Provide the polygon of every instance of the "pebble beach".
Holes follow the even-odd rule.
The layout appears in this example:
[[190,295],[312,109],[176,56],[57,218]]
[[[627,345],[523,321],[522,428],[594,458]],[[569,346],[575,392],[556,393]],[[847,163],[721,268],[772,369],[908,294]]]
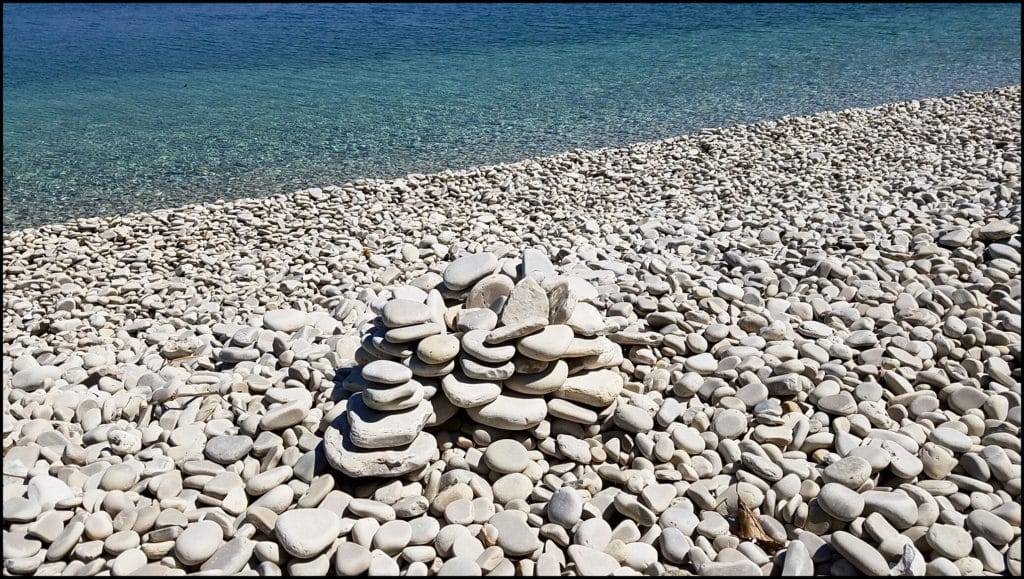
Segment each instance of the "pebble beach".
[[1021,90],[1013,87],[729,127],[615,149],[576,151],[509,164],[305,189],[294,193],[52,224],[3,234],[3,564],[7,575],[524,575],[1021,575]]

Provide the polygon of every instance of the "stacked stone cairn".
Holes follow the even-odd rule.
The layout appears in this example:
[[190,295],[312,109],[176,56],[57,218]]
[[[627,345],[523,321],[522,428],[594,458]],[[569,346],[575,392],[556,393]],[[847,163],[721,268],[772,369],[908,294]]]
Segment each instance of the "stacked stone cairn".
[[439,275],[419,280],[419,285],[395,288],[370,305],[376,316],[364,325],[355,366],[341,385],[351,393],[345,409],[325,436],[329,463],[350,477],[405,475],[425,467],[437,451],[437,440],[423,428],[440,426],[462,410],[473,422],[497,429],[519,431],[537,427],[548,415],[586,425],[595,424],[610,413],[625,381],[616,368],[624,360],[620,345],[606,335],[624,328],[619,320],[606,318],[590,301],[598,297],[597,289],[580,277],[558,276],[545,254],[528,248],[521,260],[502,260],[490,253],[469,254],[455,260]]

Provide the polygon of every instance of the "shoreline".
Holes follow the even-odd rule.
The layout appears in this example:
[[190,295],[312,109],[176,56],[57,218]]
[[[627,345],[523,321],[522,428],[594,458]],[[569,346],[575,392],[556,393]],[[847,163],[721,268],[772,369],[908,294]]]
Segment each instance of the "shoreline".
[[117,217],[84,219],[3,234],[4,569],[11,574],[143,574],[352,575],[792,575],[1020,575],[1021,280],[1021,86],[717,129],[671,139],[386,181],[368,180],[251,200],[195,205]]
[[503,163],[479,165],[461,169],[446,170],[434,173],[410,173],[394,178],[358,178],[339,185],[313,186],[289,192],[263,196],[236,198],[194,203],[145,211],[131,212],[118,215],[83,217],[36,226],[13,229],[3,232],[4,239],[21,231],[43,230],[48,227],[67,226],[81,222],[91,222],[97,220],[113,220],[141,218],[149,214],[161,214],[172,211],[196,210],[201,211],[227,205],[259,204],[262,200],[275,199],[287,200],[310,189],[318,189],[369,186],[388,186],[407,180],[410,176],[421,177],[443,175],[456,177],[480,171],[501,168],[513,169],[535,162],[541,163],[579,154],[600,154],[611,155],[628,152],[632,148],[674,144],[682,140],[695,138],[705,134],[718,134],[724,131],[749,129],[800,118],[814,119],[823,116],[847,114],[866,111],[882,111],[887,108],[912,103],[922,103],[961,98],[1016,89],[1020,89],[1021,85],[1011,85],[976,91],[962,91],[948,96],[898,101],[870,107],[856,107],[833,111],[822,111],[805,115],[784,115],[774,119],[753,123],[704,128],[693,132],[667,138],[635,142],[623,146],[588,149],[575,149],[538,157],[534,157]]

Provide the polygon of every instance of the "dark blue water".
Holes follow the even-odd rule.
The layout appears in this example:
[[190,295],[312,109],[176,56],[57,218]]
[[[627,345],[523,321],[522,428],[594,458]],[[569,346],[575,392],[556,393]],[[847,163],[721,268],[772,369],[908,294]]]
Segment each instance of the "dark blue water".
[[1016,5],[805,5],[596,5],[338,4],[102,5],[3,5],[3,226],[5,230],[84,216],[127,212],[223,198],[258,196],[367,177],[389,177],[516,160],[572,149],[605,147],[683,134],[708,127],[1020,84],[1020,7]]

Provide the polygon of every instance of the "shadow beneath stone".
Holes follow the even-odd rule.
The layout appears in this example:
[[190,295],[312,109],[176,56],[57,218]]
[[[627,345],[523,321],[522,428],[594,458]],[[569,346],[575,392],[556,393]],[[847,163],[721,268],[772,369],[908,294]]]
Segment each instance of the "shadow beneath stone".
[[351,373],[351,372],[359,370],[359,367],[354,367],[352,368],[340,368],[336,370],[333,380],[332,379],[333,385],[329,397],[331,401],[336,403],[348,397],[350,393],[347,389],[344,388],[343,383],[347,380]]

